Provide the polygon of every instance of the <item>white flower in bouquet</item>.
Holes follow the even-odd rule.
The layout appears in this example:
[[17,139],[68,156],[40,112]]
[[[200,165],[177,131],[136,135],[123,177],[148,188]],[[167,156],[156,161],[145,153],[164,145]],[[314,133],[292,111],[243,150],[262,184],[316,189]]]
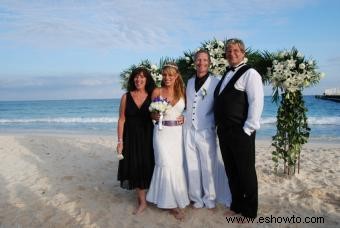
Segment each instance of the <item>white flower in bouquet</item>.
[[125,88],[127,87],[127,83],[130,76],[134,69],[139,68],[143,68],[147,69],[150,73],[156,84],[156,86],[160,87],[161,85],[161,83],[162,77],[160,76],[161,70],[157,65],[153,64],[151,64],[149,60],[142,60],[140,64],[136,65],[133,65],[129,68],[123,71],[120,75],[120,76],[122,80],[122,87]]
[[304,56],[301,52],[297,52],[297,57],[299,58],[303,58]]
[[155,79],[157,81],[162,81],[162,74],[156,74]]
[[124,75],[125,79],[128,80],[130,76],[130,75],[131,74],[127,73],[125,74]]
[[303,70],[304,68],[305,70],[305,65],[306,64],[303,63],[299,64],[299,68]]
[[160,131],[163,127],[162,125],[163,117],[164,113],[170,108],[171,108],[170,102],[165,99],[162,97],[156,97],[151,103],[149,107],[149,111],[151,112],[155,112],[160,114],[160,118],[158,122],[158,128]]
[[291,58],[291,59],[286,60],[286,64],[289,69],[290,69],[294,68],[296,64],[296,60]]
[[218,40],[217,43],[218,41],[218,45],[224,49],[224,43],[222,41]]
[[160,70],[155,64],[151,64],[149,70],[151,75],[154,80],[157,87],[160,87],[161,86],[162,76],[160,72]]
[[322,73],[317,72],[315,62],[314,60],[306,60],[303,54],[299,52],[294,48],[290,51],[282,51],[274,54],[274,58],[272,62],[272,66],[268,73],[269,77],[274,88],[280,88],[284,91],[294,92],[298,90],[302,90],[304,88],[317,83],[322,77]]
[[228,62],[227,61],[224,57],[224,52],[225,54],[224,47],[224,42],[214,39],[213,40],[206,42],[202,45],[201,49],[205,49],[208,50],[211,58],[211,61],[210,70],[213,74],[218,75],[222,75],[225,71],[226,67],[228,66]]
[[207,49],[209,50],[213,48],[213,47],[209,42],[206,46]]
[[285,52],[279,52],[278,54],[280,58],[284,58],[285,56]]
[[325,77],[325,73],[323,72],[321,72],[319,76],[320,78],[324,78]]
[[211,66],[216,66],[217,64],[217,60],[215,59],[211,59]]
[[288,80],[287,80],[282,83],[282,87],[285,89],[288,89],[290,86],[290,84]]
[[165,113],[167,109],[169,109],[171,106],[169,102],[165,99],[161,97],[156,97],[151,103],[149,107],[149,111],[152,112]]
[[311,84],[307,81],[305,81],[304,84],[305,87],[307,87]]

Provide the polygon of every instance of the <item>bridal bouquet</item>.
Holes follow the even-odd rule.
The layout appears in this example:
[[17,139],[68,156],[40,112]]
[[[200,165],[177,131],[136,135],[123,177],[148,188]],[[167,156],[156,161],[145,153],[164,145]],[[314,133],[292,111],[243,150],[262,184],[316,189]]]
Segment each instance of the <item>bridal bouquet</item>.
[[160,114],[160,117],[158,123],[158,128],[159,130],[163,129],[162,123],[163,119],[163,116],[166,111],[167,110],[171,107],[170,102],[165,98],[160,97],[156,97],[151,103],[149,107],[149,111],[151,112],[155,112]]

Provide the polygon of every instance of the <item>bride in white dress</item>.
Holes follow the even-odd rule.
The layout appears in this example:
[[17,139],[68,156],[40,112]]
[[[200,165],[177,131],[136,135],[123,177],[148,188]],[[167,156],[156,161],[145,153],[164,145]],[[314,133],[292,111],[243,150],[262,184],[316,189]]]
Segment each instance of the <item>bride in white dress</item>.
[[[177,119],[182,113],[185,107],[184,92],[184,85],[180,75],[176,64],[172,63],[169,63],[164,65],[162,72],[163,79],[162,84],[162,88],[158,88],[153,91],[152,98],[153,99],[159,96],[165,98],[170,102],[171,106],[164,114],[163,122],[163,128],[161,131],[156,124],[154,129],[153,140],[155,159],[155,166],[149,190],[147,196],[147,201],[151,202],[157,205],[157,207],[164,209],[171,209],[171,213],[178,219],[184,219],[184,213],[180,208],[186,207],[189,203],[186,178],[183,163],[184,150],[183,148],[182,125],[183,124],[181,118]],[[152,113],[154,119],[159,120],[159,114]]]

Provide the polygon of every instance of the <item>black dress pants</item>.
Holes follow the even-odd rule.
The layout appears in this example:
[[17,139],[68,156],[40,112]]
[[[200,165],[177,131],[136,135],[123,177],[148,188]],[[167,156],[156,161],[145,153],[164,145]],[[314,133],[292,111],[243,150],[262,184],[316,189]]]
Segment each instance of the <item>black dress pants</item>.
[[233,212],[240,213],[246,217],[254,218],[257,216],[258,202],[258,187],[255,166],[255,131],[249,137],[243,130],[242,126],[218,126],[217,131],[221,152],[225,167],[226,173],[227,175],[232,196],[232,202],[230,208]]

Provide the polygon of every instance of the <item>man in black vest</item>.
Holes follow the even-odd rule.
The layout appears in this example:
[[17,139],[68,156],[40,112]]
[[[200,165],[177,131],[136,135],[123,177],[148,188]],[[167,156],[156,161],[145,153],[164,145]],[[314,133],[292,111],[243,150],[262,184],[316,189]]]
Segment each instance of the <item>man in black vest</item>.
[[225,216],[231,216],[236,214],[240,214],[245,217],[254,218],[257,216],[258,202],[258,189],[256,172],[255,167],[255,131],[260,128],[260,119],[263,107],[263,86],[261,77],[256,70],[245,64],[245,46],[242,40],[236,39],[230,39],[226,41],[225,52],[225,56],[229,64],[227,71],[217,86],[214,94],[215,98],[214,107],[215,121],[222,155],[225,166],[226,173],[228,177],[232,198],[230,209]]

